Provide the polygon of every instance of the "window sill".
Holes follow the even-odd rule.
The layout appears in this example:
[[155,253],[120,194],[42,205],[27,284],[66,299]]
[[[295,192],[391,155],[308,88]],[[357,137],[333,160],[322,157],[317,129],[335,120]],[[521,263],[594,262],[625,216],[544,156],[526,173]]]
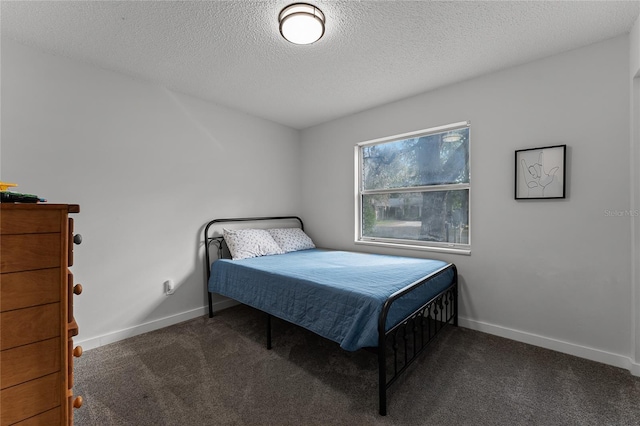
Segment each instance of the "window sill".
[[450,254],[471,255],[471,249],[454,248],[440,247],[417,245],[408,244],[400,243],[392,243],[377,241],[370,241],[354,240],[355,244],[360,245],[366,245],[382,247],[402,249],[415,250],[426,251]]

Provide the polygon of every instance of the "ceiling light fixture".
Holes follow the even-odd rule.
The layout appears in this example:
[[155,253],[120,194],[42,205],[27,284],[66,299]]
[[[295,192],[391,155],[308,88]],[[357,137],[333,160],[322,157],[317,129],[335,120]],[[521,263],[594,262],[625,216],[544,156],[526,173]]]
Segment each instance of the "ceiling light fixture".
[[325,17],[322,11],[316,7],[312,5],[304,3],[295,3],[284,8],[279,15],[279,24],[280,32],[285,39],[294,44],[310,44],[315,42],[323,36],[325,29]]

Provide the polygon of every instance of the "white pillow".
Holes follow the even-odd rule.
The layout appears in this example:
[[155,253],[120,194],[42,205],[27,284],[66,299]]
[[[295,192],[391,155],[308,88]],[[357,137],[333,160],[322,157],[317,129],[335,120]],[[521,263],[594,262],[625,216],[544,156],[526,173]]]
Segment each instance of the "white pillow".
[[289,252],[314,248],[316,247],[310,237],[300,228],[283,228],[281,229],[267,229],[269,233],[284,252]]
[[233,260],[237,260],[276,254],[284,254],[284,252],[268,232],[262,229],[247,229],[233,230],[223,229],[223,237],[230,251]]

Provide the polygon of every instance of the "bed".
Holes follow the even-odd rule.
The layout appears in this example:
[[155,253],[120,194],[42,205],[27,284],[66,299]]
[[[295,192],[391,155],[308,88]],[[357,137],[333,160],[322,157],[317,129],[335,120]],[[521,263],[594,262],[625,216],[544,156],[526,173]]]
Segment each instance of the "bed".
[[436,260],[332,250],[317,248],[305,234],[302,220],[295,216],[275,217],[216,219],[206,223],[204,234],[209,310],[209,317],[214,316],[212,294],[219,294],[266,312],[266,345],[269,350],[272,346],[271,316],[274,316],[302,327],[337,343],[345,350],[371,349],[377,353],[379,380],[379,414],[387,415],[387,390],[447,324],[458,325],[457,270],[454,264]]

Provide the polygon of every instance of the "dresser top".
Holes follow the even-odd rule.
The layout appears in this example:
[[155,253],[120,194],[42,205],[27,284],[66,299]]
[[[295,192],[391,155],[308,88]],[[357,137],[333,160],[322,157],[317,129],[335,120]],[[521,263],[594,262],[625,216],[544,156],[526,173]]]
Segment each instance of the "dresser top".
[[79,213],[80,209],[79,205],[75,204],[63,204],[41,203],[0,203],[0,208],[3,210],[59,210],[66,210],[70,213]]

